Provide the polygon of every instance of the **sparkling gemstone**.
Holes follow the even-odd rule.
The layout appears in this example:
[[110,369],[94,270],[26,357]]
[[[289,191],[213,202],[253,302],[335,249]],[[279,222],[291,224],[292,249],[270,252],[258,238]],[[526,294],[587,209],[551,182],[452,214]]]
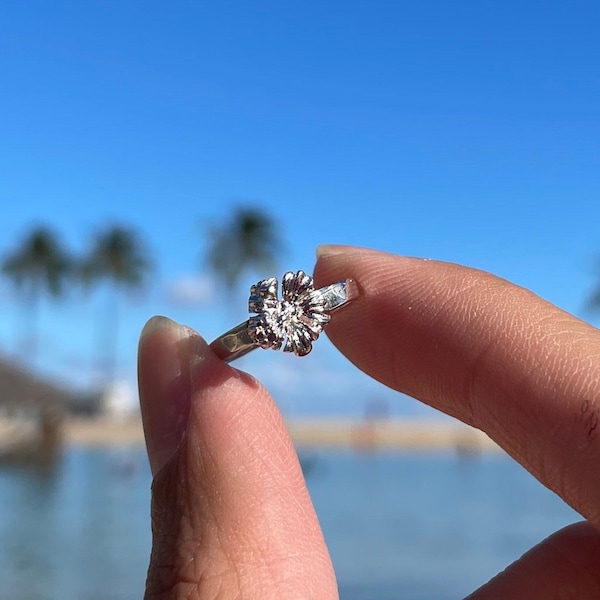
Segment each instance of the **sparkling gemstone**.
[[324,324],[329,321],[329,315],[324,313],[329,299],[314,290],[312,278],[302,271],[295,273],[289,272],[284,275],[282,283],[282,300],[277,299],[278,282],[275,278],[261,281],[251,288],[251,295],[249,301],[249,310],[258,314],[249,319],[248,332],[251,338],[262,347],[278,349],[285,343],[284,351],[303,356],[312,350],[312,341],[316,340],[321,332]]

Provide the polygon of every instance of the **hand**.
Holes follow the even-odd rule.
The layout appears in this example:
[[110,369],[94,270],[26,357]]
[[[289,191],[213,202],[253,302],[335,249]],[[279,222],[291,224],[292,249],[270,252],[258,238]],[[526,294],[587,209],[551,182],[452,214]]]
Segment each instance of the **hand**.
[[[326,331],[336,346],[358,367],[376,379],[483,430],[519,462],[584,516],[586,520],[564,529],[544,541],[469,598],[473,600],[600,598],[600,427],[600,332],[526,291],[492,275],[451,264],[398,257],[373,251],[333,246],[323,248],[314,273],[317,287],[351,276],[360,286],[360,297],[335,314]],[[140,396],[150,463],[155,476],[152,501],[153,547],[145,597],[156,599],[333,599],[338,597],[333,570],[293,447],[274,403],[256,380],[217,360],[200,336],[159,317],[147,324],[140,343]]]

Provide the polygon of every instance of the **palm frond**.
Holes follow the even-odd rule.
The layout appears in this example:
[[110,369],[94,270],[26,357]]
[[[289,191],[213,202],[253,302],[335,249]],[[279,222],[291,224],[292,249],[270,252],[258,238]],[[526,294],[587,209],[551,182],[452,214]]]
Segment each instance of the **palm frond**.
[[142,286],[151,269],[151,264],[146,247],[140,236],[135,230],[119,225],[114,225],[101,232],[97,235],[90,253],[87,258],[82,261],[80,275],[84,283],[88,285],[95,280],[108,280],[118,285],[129,288],[138,288]]
[[208,230],[209,244],[206,259],[209,267],[215,274],[229,288],[233,288],[245,271],[252,269],[270,271],[276,266],[277,258],[283,247],[277,226],[272,217],[262,210],[253,206],[237,208],[226,222],[219,227],[213,227]]
[[15,250],[4,258],[1,266],[3,274],[12,280],[14,286],[18,289],[28,288],[47,292],[54,296],[59,296],[63,293],[65,281],[73,272],[74,261],[70,254],[65,250],[55,233],[47,227],[36,227],[28,233]]

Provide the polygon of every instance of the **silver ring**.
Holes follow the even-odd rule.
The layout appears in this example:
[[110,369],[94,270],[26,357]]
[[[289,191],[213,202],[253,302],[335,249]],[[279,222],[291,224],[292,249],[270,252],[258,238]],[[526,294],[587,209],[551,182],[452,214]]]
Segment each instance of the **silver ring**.
[[259,281],[256,285],[251,286],[248,305],[250,313],[256,313],[247,320],[218,337],[210,345],[214,353],[225,362],[230,362],[258,348],[279,350],[283,346],[283,352],[292,352],[297,356],[304,356],[311,352],[312,345],[330,319],[330,312],[344,305],[356,296],[356,287],[352,279],[347,279],[319,289],[314,289],[313,278],[301,270],[296,273],[286,271],[282,280],[282,300],[278,299],[278,280],[274,277]]

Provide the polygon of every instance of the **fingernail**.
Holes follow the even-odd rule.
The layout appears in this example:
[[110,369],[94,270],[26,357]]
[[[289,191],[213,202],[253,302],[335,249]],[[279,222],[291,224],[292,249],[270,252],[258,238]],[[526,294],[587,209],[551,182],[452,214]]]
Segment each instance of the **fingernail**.
[[322,244],[317,247],[316,252],[317,258],[322,258],[328,256],[336,255],[345,253],[353,247],[345,245],[327,244]]
[[186,430],[190,404],[190,365],[188,341],[191,336],[191,330],[165,317],[151,318],[143,329],[140,337],[138,357],[138,375],[141,410],[148,453],[152,473],[156,474],[173,455],[177,449]]

